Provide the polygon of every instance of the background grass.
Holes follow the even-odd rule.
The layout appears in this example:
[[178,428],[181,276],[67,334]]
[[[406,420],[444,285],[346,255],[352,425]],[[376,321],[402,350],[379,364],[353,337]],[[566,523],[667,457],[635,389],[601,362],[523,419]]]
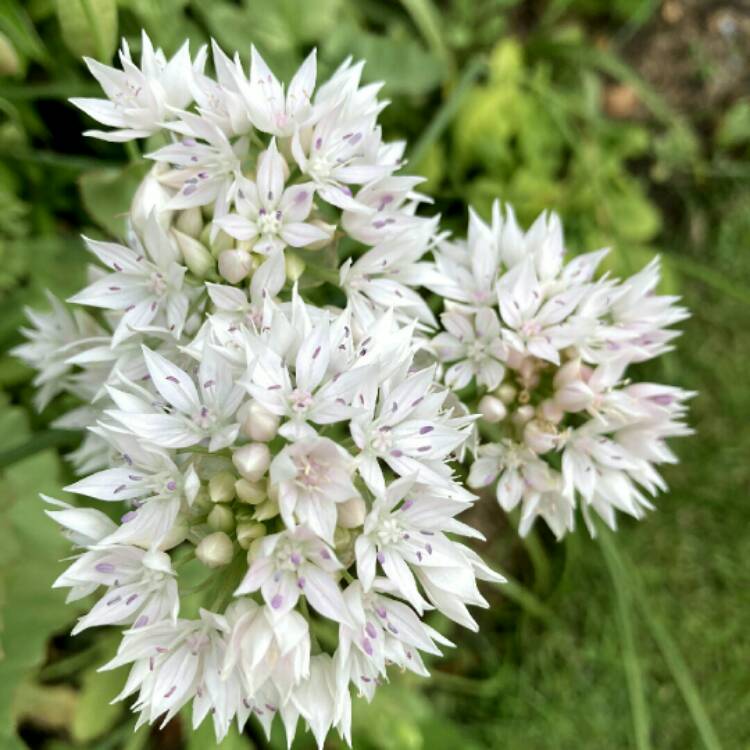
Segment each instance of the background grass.
[[[0,745],[12,748],[211,748],[210,727],[191,736],[178,718],[159,734],[145,729],[132,735],[132,720],[122,706],[107,706],[124,678],[122,671],[98,675],[95,668],[117,644],[110,634],[65,636],[76,613],[48,588],[67,549],[39,506],[38,491],[55,493],[69,474],[60,454],[75,446],[76,436],[50,431],[49,424],[66,405],[55,403],[39,416],[31,407],[31,374],[6,353],[18,342],[24,304],[42,305],[44,287],[64,296],[80,285],[85,259],[78,232],[117,234],[139,173],[120,147],[83,139],[84,120],[64,99],[96,91],[78,60],[83,53],[109,59],[121,34],[137,49],[141,25],[170,53],[186,35],[197,45],[211,36],[246,58],[252,40],[282,75],[289,75],[311,46],[318,45],[324,73],[349,53],[368,58],[367,77],[384,80],[392,103],[383,116],[388,138],[408,137],[413,170],[422,172],[448,227],[461,230],[467,200],[486,211],[493,196],[514,202],[523,221],[547,206],[562,212],[572,253],[610,244],[612,269],[626,274],[642,266],[653,252],[663,253],[666,289],[682,294],[693,312],[676,351],[642,373],[698,391],[690,417],[699,434],[676,445],[682,463],[666,471],[671,490],[641,524],[623,520],[619,534],[592,540],[581,532],[556,545],[543,530],[524,545],[490,499],[475,509],[473,520],[491,540],[480,551],[513,577],[513,585],[485,591],[493,607],[480,615],[480,634],[460,633],[445,621],[436,623],[461,646],[433,665],[429,682],[396,674],[370,707],[357,701],[354,719],[355,748],[379,750],[473,748],[750,748],[750,602],[750,514],[748,510],[750,389],[747,385],[750,344],[750,102],[748,98],[750,17],[732,5],[684,0],[557,0],[523,3],[506,0],[431,0],[373,1],[213,0],[0,0],[0,472],[0,593],[3,657],[0,663]],[[266,747],[254,725],[244,737],[230,736],[226,748]],[[285,747],[278,732],[271,746]]]

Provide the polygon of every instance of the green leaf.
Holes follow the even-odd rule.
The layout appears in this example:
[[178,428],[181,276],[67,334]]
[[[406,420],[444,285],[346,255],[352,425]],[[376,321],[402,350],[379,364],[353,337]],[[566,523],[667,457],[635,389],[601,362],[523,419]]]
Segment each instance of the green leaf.
[[48,58],[48,54],[41,39],[22,4],[14,0],[0,0],[0,30],[5,33],[19,52],[32,59],[41,62]]
[[364,71],[364,77],[369,81],[385,81],[384,92],[392,94],[425,94],[438,86],[444,78],[446,70],[444,62],[433,53],[426,50],[415,40],[407,36],[382,36],[363,31],[351,24],[342,23],[338,25],[326,41],[324,47],[326,59],[336,63],[348,55],[368,61]]
[[234,724],[228,734],[220,744],[216,742],[214,727],[210,717],[204,720],[200,726],[194,731],[190,728],[192,726],[189,710],[184,710],[181,715],[186,727],[187,742],[185,750],[251,750],[256,746],[249,738],[239,734]]
[[733,148],[750,142],[750,100],[740,100],[732,105],[723,116],[715,136],[717,144],[723,148]]
[[[66,626],[74,613],[65,605],[63,592],[49,588],[60,569],[58,561],[70,548],[53,522],[45,516],[38,492],[53,494],[59,490],[59,460],[56,453],[48,451],[28,458],[13,465],[2,474],[3,492],[0,498],[0,547],[3,551],[0,578],[2,589],[2,637],[3,657],[0,663],[0,739],[13,737],[15,722],[13,712],[14,699],[21,684],[28,680],[44,660],[47,641],[51,634]],[[22,409],[8,407],[7,402],[0,410],[0,448],[6,448],[29,435],[27,419]]]
[[110,62],[117,45],[118,24],[116,0],[57,0],[57,14],[64,43],[75,57],[93,57],[103,62]]
[[126,222],[131,202],[138,186],[148,169],[148,164],[136,163],[123,168],[112,168],[92,170],[81,175],[78,182],[83,204],[92,219],[112,237],[119,238],[125,236]]
[[127,672],[124,668],[101,672],[97,671],[98,667],[114,655],[119,638],[109,639],[109,648],[103,648],[101,658],[97,659],[96,664],[83,674],[80,696],[71,727],[71,735],[76,742],[84,743],[102,735],[113,727],[124,712],[125,704],[119,702],[114,704],[110,703],[122,690]]

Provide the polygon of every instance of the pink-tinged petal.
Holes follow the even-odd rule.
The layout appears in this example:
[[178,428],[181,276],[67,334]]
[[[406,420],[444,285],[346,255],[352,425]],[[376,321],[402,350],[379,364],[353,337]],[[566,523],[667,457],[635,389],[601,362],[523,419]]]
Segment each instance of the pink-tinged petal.
[[255,222],[238,214],[230,214],[219,219],[215,223],[225,232],[233,238],[243,241],[251,240],[258,236],[258,229]]
[[332,235],[320,227],[310,224],[297,222],[283,224],[280,233],[283,240],[289,245],[293,247],[303,247],[318,242],[329,239]]
[[259,157],[256,178],[256,182],[261,203],[268,212],[276,209],[282,197],[285,177],[285,163],[283,157],[278,153],[275,138],[271,142],[268,149],[262,152]]
[[315,189],[314,183],[305,183],[303,184],[290,186],[285,190],[282,198],[279,207],[283,214],[284,220],[288,222],[300,222],[305,220],[311,211]]
[[259,556],[252,564],[245,575],[242,581],[234,593],[235,596],[239,596],[257,591],[273,573],[274,567],[274,563],[272,557],[263,556]]
[[144,299],[151,296],[146,289],[144,283],[144,278],[130,274],[116,273],[102,277],[71,297],[67,301],[72,303],[114,310],[122,310],[139,303]]
[[183,419],[169,415],[129,413],[113,411],[108,411],[107,414],[130,430],[136,435],[158,446],[165,448],[183,448],[198,444],[202,439],[202,434]]
[[161,355],[143,346],[142,351],[153,384],[164,399],[184,414],[190,415],[200,410],[201,403],[192,378],[188,374]]
[[288,89],[286,99],[286,113],[293,118],[299,114],[302,114],[309,103],[315,87],[316,79],[317,62],[316,49],[313,49],[293,77]]
[[153,298],[148,298],[129,308],[120,320],[113,334],[111,345],[113,349],[118,346],[121,342],[141,329],[149,325],[156,316],[159,309],[157,301]]
[[365,591],[369,591],[372,587],[376,571],[376,551],[375,546],[369,538],[365,536],[360,536],[356,538],[355,547],[355,553],[357,564],[357,576]]
[[101,500],[117,501],[142,497],[148,492],[138,483],[144,478],[138,474],[137,469],[129,468],[114,468],[98,472],[64,488],[66,491]]
[[298,351],[295,364],[297,387],[310,393],[320,384],[327,370],[330,359],[330,330],[327,318],[323,318],[319,324],[315,326],[308,337],[304,340]]
[[397,588],[401,592],[405,599],[411,603],[417,610],[421,614],[424,608],[425,602],[418,590],[414,576],[409,567],[398,552],[386,549],[382,551],[380,558],[381,565],[387,577]]
[[298,584],[302,592],[311,606],[323,616],[343,624],[352,624],[351,617],[340,589],[330,574],[324,572],[314,565],[306,564],[299,568],[300,577]]

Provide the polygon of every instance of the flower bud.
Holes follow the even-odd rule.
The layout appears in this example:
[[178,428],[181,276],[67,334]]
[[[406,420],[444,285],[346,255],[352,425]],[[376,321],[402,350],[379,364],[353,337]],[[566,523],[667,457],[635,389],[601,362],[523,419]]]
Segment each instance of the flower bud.
[[497,395],[504,404],[507,405],[511,404],[516,398],[517,388],[509,383],[504,383],[496,391]]
[[233,544],[229,536],[225,533],[221,531],[217,531],[203,538],[196,547],[195,553],[198,560],[208,567],[213,568],[223,567],[232,561],[234,554],[234,549]]
[[356,528],[363,525],[367,511],[366,505],[364,501],[361,497],[354,497],[344,502],[337,504],[337,511],[338,525],[345,529],[349,529]]
[[181,232],[191,237],[196,239],[201,235],[204,225],[202,214],[199,207],[193,207],[181,211],[178,216],[173,226]]
[[249,549],[249,548],[254,540],[262,538],[266,532],[265,526],[261,523],[243,523],[237,526],[237,539],[240,546],[244,549]]
[[235,493],[234,485],[236,477],[229,471],[222,471],[211,477],[209,481],[209,496],[212,502],[217,503],[226,503],[230,502],[234,499]]
[[170,198],[170,192],[159,182],[159,176],[167,170],[168,165],[164,163],[159,163],[151,169],[141,182],[134,195],[130,208],[130,217],[134,228],[142,234],[144,231],[150,215],[154,212],[160,225],[166,230],[170,226],[173,211],[164,209]]
[[293,253],[287,252],[285,255],[285,268],[287,279],[292,283],[296,282],[301,277],[305,270],[306,266],[305,262],[300,257]]
[[279,426],[279,417],[271,413],[256,401],[249,401],[244,408],[244,413],[242,417],[241,429],[243,434],[252,440],[263,442],[267,442],[271,440],[276,436]]
[[533,418],[535,411],[533,407],[527,404],[518,408],[513,414],[511,418],[514,424],[521,426]]
[[269,467],[271,458],[269,449],[267,445],[263,443],[251,443],[235,450],[232,456],[232,461],[235,467],[242,477],[251,482],[257,482],[264,476]]
[[207,522],[210,527],[217,531],[231,532],[235,526],[234,514],[230,507],[224,504],[215,504],[207,517]]
[[567,383],[557,390],[554,395],[554,400],[561,410],[573,413],[584,410],[591,405],[594,400],[594,394],[590,388],[582,381],[579,380]]
[[524,441],[529,448],[538,454],[543,454],[548,452],[556,447],[558,438],[558,434],[556,428],[551,423],[537,419],[532,419],[525,425],[524,432]]
[[[235,240],[227,234],[220,230],[212,240],[209,232],[209,246],[213,255],[217,257],[225,251],[235,247],[237,244]],[[246,248],[240,247],[237,249],[246,250]]]
[[555,390],[559,390],[565,386],[581,379],[581,362],[579,358],[575,358],[564,363],[556,372],[553,379],[553,385]]
[[176,229],[172,229],[172,233],[176,239],[184,260],[185,264],[188,268],[196,277],[201,279],[206,277],[215,266],[215,260],[211,254],[199,241],[188,235]]
[[233,284],[237,284],[247,277],[252,268],[252,259],[249,253],[243,250],[224,250],[218,257],[218,266],[220,275],[226,280]]
[[254,505],[264,502],[267,498],[267,495],[264,484],[257,482],[251,482],[244,478],[241,478],[236,481],[234,486],[237,497],[241,502]]
[[541,417],[551,423],[556,424],[562,421],[565,413],[564,409],[553,399],[547,399],[538,406],[538,412]]
[[502,400],[489,394],[482,397],[478,405],[478,410],[484,420],[490,423],[497,423],[503,420],[507,415],[507,409]]
[[275,517],[279,514],[279,508],[277,502],[268,499],[267,501],[259,505],[255,514],[255,520],[260,521],[265,521]]

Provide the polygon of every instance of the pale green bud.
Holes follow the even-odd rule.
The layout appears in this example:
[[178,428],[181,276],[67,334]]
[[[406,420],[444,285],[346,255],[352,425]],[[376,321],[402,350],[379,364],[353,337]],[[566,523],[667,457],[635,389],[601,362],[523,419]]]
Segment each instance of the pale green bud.
[[218,266],[220,275],[232,284],[238,284],[249,275],[252,269],[253,261],[251,256],[247,251],[236,249],[228,249],[221,252],[218,256]]
[[261,483],[257,482],[251,482],[244,478],[241,478],[236,481],[234,486],[236,495],[239,500],[244,503],[255,505],[262,503],[267,499],[267,494],[265,490],[265,486]]
[[216,265],[216,261],[206,247],[191,236],[176,229],[172,229],[172,233],[176,239],[184,260],[187,267],[197,278],[201,279],[205,278]]
[[180,211],[175,223],[175,228],[181,232],[193,238],[198,238],[203,230],[204,224],[200,207],[193,207]]
[[259,539],[265,535],[266,529],[262,523],[243,523],[237,526],[237,539],[240,546],[244,549],[248,549],[254,540]]
[[235,526],[234,514],[229,506],[222,504],[216,504],[207,516],[207,523],[213,530],[220,531],[229,532],[233,530]]
[[212,502],[217,503],[227,503],[232,501],[235,495],[234,484],[236,478],[234,474],[229,471],[224,471],[216,474],[209,479],[209,495]]
[[269,500],[257,506],[255,517],[256,521],[265,521],[275,517],[279,514],[279,508],[276,502]]
[[235,450],[232,456],[232,461],[235,467],[242,477],[251,482],[257,482],[264,476],[269,467],[271,459],[270,451],[268,447],[265,443],[251,443]]
[[507,415],[507,410],[506,406],[500,398],[487,394],[480,399],[478,406],[478,410],[484,420],[490,423],[497,423],[503,420]]
[[195,553],[198,560],[208,567],[213,568],[221,567],[227,565],[232,561],[234,554],[234,546],[229,536],[222,531],[217,531],[203,538],[197,546]]
[[367,510],[364,500],[360,497],[354,497],[342,503],[337,504],[337,509],[338,525],[346,529],[356,528],[363,525]]
[[287,251],[285,255],[285,268],[287,279],[292,283],[296,282],[301,277],[305,270],[306,266],[305,262],[295,254]]

